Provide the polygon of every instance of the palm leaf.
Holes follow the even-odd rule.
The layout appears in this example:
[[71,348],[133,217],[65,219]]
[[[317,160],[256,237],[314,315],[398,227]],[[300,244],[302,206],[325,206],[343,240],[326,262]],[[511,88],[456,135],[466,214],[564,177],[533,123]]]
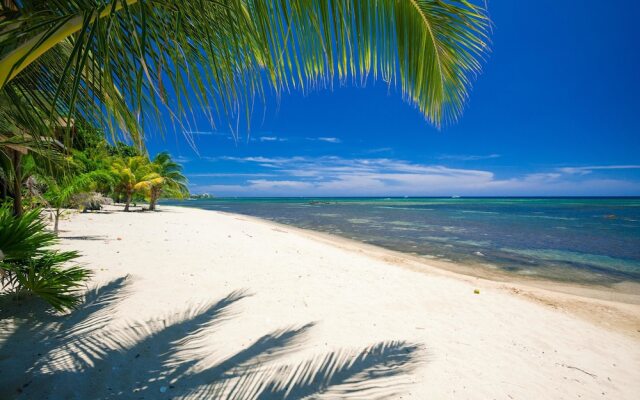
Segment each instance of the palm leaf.
[[18,12],[2,12],[0,22],[0,90],[22,94],[33,110],[47,110],[51,120],[78,115],[101,126],[108,126],[112,132],[123,132],[141,143],[141,130],[148,119],[159,122],[165,112],[177,124],[184,124],[192,109],[202,108],[212,122],[217,115],[249,114],[255,99],[264,99],[271,90],[278,96],[291,89],[308,90],[331,87],[335,81],[363,83],[370,76],[398,86],[405,99],[419,108],[428,120],[437,125],[455,119],[460,115],[472,81],[480,69],[480,61],[487,48],[488,19],[484,8],[466,0],[285,0],[200,0],[187,2],[176,0],[88,0],[58,1],[26,0],[15,3]]

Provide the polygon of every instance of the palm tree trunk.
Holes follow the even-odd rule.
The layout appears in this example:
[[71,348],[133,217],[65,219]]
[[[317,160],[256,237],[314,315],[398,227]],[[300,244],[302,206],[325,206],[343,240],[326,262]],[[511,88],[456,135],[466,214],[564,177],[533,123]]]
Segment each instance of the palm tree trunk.
[[59,225],[60,209],[56,209],[54,216],[54,233],[57,234],[58,234],[59,229]]
[[1,177],[0,178],[0,201],[4,201],[6,199],[7,195],[7,184],[6,180]]
[[19,151],[11,150],[12,154],[12,160],[14,171],[13,194],[13,211],[15,216],[22,216],[22,198],[21,185],[22,181],[21,162],[22,155]]
[[152,189],[150,195],[149,210],[154,211],[156,208],[156,204],[158,196],[158,194],[156,190]]
[[128,192],[126,195],[126,202],[124,210],[125,212],[129,212],[130,211],[129,209],[132,196],[131,193]]

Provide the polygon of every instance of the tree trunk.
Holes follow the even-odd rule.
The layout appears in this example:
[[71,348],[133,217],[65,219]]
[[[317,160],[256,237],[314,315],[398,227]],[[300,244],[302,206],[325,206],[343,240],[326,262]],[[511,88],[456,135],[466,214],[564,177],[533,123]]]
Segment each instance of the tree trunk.
[[7,195],[7,184],[6,180],[0,177],[0,201],[4,201],[6,199]]
[[156,203],[158,198],[158,194],[156,190],[152,189],[150,195],[149,210],[154,211],[156,208]]
[[130,211],[129,209],[132,196],[131,193],[127,193],[126,196],[126,202],[124,210],[125,212],[129,212]]
[[13,211],[15,216],[22,216],[22,198],[21,185],[22,181],[21,162],[22,154],[18,151],[12,149],[12,160],[14,171],[13,194]]
[[56,209],[54,216],[54,233],[57,234],[58,234],[59,229],[59,225],[60,209]]

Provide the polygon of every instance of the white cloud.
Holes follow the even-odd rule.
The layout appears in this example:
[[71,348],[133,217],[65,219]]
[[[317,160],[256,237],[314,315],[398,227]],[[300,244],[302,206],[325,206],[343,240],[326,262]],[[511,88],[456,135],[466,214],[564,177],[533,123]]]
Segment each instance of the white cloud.
[[193,174],[188,174],[187,177],[199,178],[204,177],[243,177],[271,177],[278,176],[277,174],[261,173],[197,173]]
[[274,136],[262,136],[258,139],[262,142],[280,142],[287,141],[287,139]]
[[493,159],[501,157],[501,154],[495,154],[481,155],[440,155],[439,159],[453,160],[462,161],[475,161],[480,160]]
[[337,144],[342,142],[342,140],[338,138],[334,137],[307,137],[306,139],[310,141],[322,141],[324,142]]
[[607,165],[603,166],[601,165],[599,166],[592,166],[570,167],[566,167],[558,168],[558,172],[559,171],[566,174],[574,174],[583,175],[592,173],[593,171],[602,170],[619,170],[636,169],[640,169],[640,165]]
[[362,158],[350,159],[332,156],[320,157],[225,157],[220,159],[242,163],[249,163],[269,168],[269,175],[258,179],[249,179],[257,176],[246,175],[247,180],[238,185],[209,185],[198,189],[222,195],[268,196],[273,195],[304,196],[420,196],[483,195],[487,196],[512,195],[623,195],[640,194],[640,182],[617,179],[607,179],[593,178],[577,175],[571,170],[556,169],[546,172],[537,172],[509,178],[499,178],[491,170],[452,168],[441,165],[428,165],[387,158]]
[[192,159],[188,157],[182,156],[181,157],[180,155],[173,158],[174,161],[182,164],[187,163],[192,161]]
[[393,152],[393,148],[389,147],[380,147],[382,148],[377,148],[365,150],[362,151],[363,154],[373,154],[386,153]]

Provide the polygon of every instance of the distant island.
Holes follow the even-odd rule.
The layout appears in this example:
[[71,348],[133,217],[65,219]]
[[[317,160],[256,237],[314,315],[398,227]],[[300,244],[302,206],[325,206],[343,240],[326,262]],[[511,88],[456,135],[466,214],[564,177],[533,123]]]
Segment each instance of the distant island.
[[208,193],[203,193],[201,194],[191,194],[189,197],[189,199],[195,200],[200,199],[210,199],[216,197]]

